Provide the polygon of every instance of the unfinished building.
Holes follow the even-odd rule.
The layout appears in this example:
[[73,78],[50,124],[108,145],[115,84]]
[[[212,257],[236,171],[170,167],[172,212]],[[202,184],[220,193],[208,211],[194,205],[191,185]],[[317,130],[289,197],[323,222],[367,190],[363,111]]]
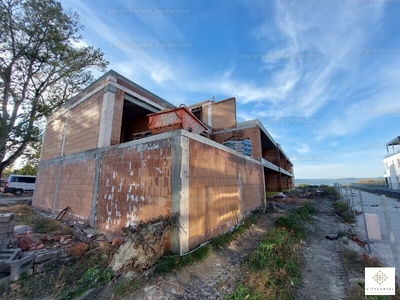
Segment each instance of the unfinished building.
[[[174,252],[182,254],[215,236],[226,232],[252,210],[264,205],[267,194],[279,192],[291,188],[293,183],[293,164],[281,148],[258,120],[237,123],[236,118],[236,99],[232,98],[222,101],[205,101],[189,107],[177,107],[111,70],[75,97],[71,99],[48,118],[37,177],[37,185],[32,205],[55,214],[69,206],[69,217],[85,222],[98,229],[118,233],[125,227],[148,221],[161,215],[179,214],[180,230],[173,230],[165,245]],[[247,139],[251,141],[251,157],[223,145],[224,140],[236,140]]]

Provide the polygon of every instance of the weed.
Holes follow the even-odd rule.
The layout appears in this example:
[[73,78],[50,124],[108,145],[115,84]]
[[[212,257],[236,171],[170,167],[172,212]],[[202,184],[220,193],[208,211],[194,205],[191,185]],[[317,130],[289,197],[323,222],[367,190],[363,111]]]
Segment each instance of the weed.
[[74,232],[71,228],[63,226],[59,221],[45,217],[41,215],[36,214],[28,205],[24,204],[20,204],[16,205],[12,205],[7,207],[0,207],[0,213],[15,213],[15,220],[17,225],[23,224],[32,226],[35,232],[40,233],[52,235],[52,234],[59,233],[63,235],[71,234]]
[[345,263],[353,262],[357,261],[361,261],[361,259],[359,255],[356,251],[347,249],[344,249],[343,254],[343,256]]
[[282,217],[275,221],[275,225],[282,228],[282,229],[287,230],[292,233],[295,233],[298,237],[303,238],[306,234],[306,229],[302,222],[310,219],[312,214],[315,210],[312,205],[308,203],[303,206],[299,208],[290,211],[287,215]]
[[326,185],[321,185],[320,188],[324,190],[327,194],[330,199],[335,200],[339,199],[339,195],[336,190],[335,187]]
[[271,229],[266,235],[255,251],[250,254],[246,263],[250,271],[249,279],[245,285],[240,285],[234,293],[224,298],[229,300],[248,299],[258,300],[259,299],[293,299],[294,295],[293,286],[299,283],[301,274],[300,261],[300,256],[297,249],[301,238],[305,236],[306,232],[303,222],[310,219],[314,209],[309,203],[299,208],[290,211],[286,216],[282,217],[275,222],[276,228]]
[[339,239],[341,237],[347,236],[345,237],[352,235],[348,232],[344,231],[338,231],[337,236],[338,234]]
[[376,258],[372,257],[367,254],[363,254],[362,256],[361,254],[361,258],[365,267],[381,267],[382,265],[382,263]]
[[122,296],[128,294],[128,293],[131,294],[138,290],[140,288],[141,284],[138,280],[139,279],[134,278],[134,279],[127,280],[119,282],[113,285],[113,293],[117,296]]
[[347,202],[343,201],[338,201],[335,203],[335,207],[338,212],[345,222],[350,223],[355,223],[354,216],[350,214],[348,210],[348,206]]
[[234,294],[225,296],[224,299],[225,300],[241,300],[245,299],[250,300],[258,300],[263,298],[261,298],[256,296],[252,296],[249,289],[242,285],[238,285],[240,286],[235,290]]
[[365,296],[365,287],[364,283],[360,282],[356,285],[354,285],[349,288],[347,295],[346,300],[399,300],[400,298],[400,293],[398,289],[398,285],[396,283],[396,289],[395,287],[396,292],[395,295],[391,296],[380,295],[378,296]]
[[185,266],[193,264],[193,263],[201,261],[207,257],[210,251],[210,246],[206,245],[201,247],[195,251],[183,256],[174,256],[162,258],[156,263],[154,272],[157,274],[162,274],[171,272],[173,270],[179,269]]
[[216,248],[220,248],[225,246],[228,245],[239,236],[245,232],[252,224],[256,223],[260,215],[258,212],[254,212],[250,217],[246,219],[243,223],[237,227],[231,232],[226,233],[218,236],[212,239],[211,241],[211,245]]
[[77,281],[77,286],[73,289],[65,290],[60,293],[58,297],[61,299],[73,299],[78,296],[82,294],[86,291],[93,288],[106,285],[107,283],[111,281],[112,277],[112,271],[99,266],[92,266],[84,273],[82,278]]

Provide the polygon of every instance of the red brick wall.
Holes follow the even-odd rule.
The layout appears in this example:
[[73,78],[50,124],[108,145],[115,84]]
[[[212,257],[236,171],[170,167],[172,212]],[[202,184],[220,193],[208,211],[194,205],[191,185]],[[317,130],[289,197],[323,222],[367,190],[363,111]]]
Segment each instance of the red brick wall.
[[91,208],[95,174],[95,162],[94,158],[88,158],[84,161],[79,161],[70,163],[65,162],[61,165],[60,178],[58,189],[58,200],[55,209],[55,213],[57,213],[68,206],[70,209],[68,212],[71,218],[87,221],[90,219]]
[[171,177],[172,155],[171,141],[167,140],[161,140],[153,143],[152,150],[140,150],[135,146],[111,150],[104,154],[101,165],[97,210],[97,216],[96,227],[102,230],[106,230],[114,232],[119,232],[122,227],[137,224],[141,221],[145,222],[162,215],[169,215],[171,211]]
[[97,148],[101,111],[104,93],[103,89],[70,110],[70,114],[68,122],[65,144],[64,149],[64,154],[66,155],[74,153],[78,153],[87,150]]
[[240,139],[248,139],[251,141],[252,145],[252,157],[256,159],[258,159],[262,156],[261,147],[261,143],[260,128],[256,126],[255,127],[235,130],[234,131],[221,133],[212,134],[211,139],[221,144],[226,140],[231,137],[234,137]]
[[56,185],[58,170],[58,165],[52,165],[45,167],[39,167],[38,169],[36,185],[35,194],[32,205],[39,208],[47,211],[52,209],[54,200],[54,194]]
[[276,148],[272,149],[262,149],[262,157],[272,163],[278,166],[279,166],[279,160],[278,149]]
[[228,129],[236,127],[236,98],[232,98],[218,102],[212,103],[212,127],[213,131]]
[[261,169],[260,165],[225,151],[192,139],[190,141],[190,151],[189,162],[190,166],[189,189],[190,198],[189,201],[189,224],[190,228],[189,239],[190,249],[194,248],[203,242],[211,238],[228,231],[230,227],[236,224],[238,218],[245,213],[257,207],[261,206],[263,197],[263,186]]
[[281,174],[278,172],[270,170],[267,170],[265,174],[265,184],[266,192],[280,192],[282,191]]
[[63,134],[63,130],[66,119],[66,115],[65,114],[51,122],[46,126],[45,135],[43,145],[43,149],[41,155],[41,161],[43,161],[54,158],[60,156],[61,152],[62,138]]

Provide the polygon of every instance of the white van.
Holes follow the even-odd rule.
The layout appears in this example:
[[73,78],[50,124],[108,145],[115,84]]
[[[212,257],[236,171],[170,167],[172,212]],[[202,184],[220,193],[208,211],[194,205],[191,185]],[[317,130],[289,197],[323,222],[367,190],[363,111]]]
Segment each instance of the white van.
[[36,176],[26,175],[17,175],[13,174],[8,177],[7,182],[4,188],[4,193],[12,193],[17,196],[21,195],[25,192],[32,192],[35,190],[36,184]]

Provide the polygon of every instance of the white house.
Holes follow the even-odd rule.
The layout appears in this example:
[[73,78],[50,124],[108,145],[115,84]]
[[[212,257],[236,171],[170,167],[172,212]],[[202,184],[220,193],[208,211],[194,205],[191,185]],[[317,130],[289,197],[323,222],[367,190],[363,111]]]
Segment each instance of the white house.
[[[385,172],[384,176],[388,185],[390,189],[400,190],[400,178],[399,180],[400,174],[400,136],[398,136],[394,139],[386,144],[387,152],[388,154],[384,157],[383,161],[385,165]],[[390,152],[390,148],[392,149]]]

